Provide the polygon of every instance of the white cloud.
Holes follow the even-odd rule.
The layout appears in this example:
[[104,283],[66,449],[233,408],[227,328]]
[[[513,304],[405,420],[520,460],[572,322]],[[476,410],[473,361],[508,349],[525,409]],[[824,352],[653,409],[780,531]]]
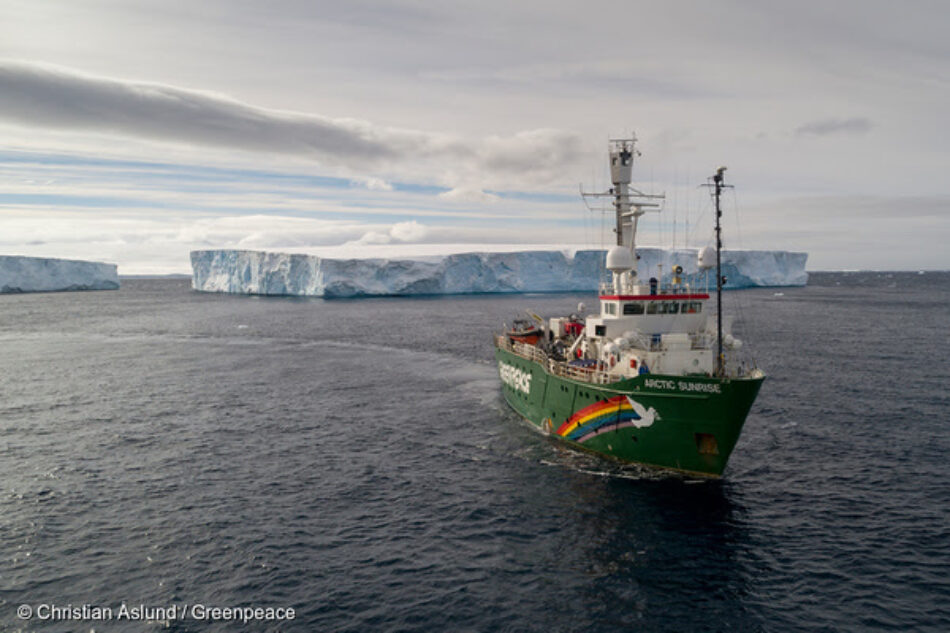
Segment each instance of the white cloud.
[[370,188],[389,186],[373,172],[410,173],[424,167],[435,181],[451,184],[464,180],[492,185],[516,181],[510,175],[515,172],[520,185],[530,187],[554,180],[581,155],[582,140],[574,133],[546,128],[522,132],[509,137],[492,136],[485,139],[468,139],[440,133],[381,126],[353,118],[337,118],[259,108],[222,95],[155,83],[133,82],[89,75],[74,70],[32,63],[1,61],[0,66],[0,119],[22,126],[98,132],[102,134],[138,137],[179,144],[217,147],[310,157],[326,165],[348,168]]
[[467,186],[463,186],[454,188],[448,191],[438,194],[439,198],[444,200],[453,202],[484,203],[497,203],[500,199],[497,195],[486,192],[479,188]]
[[368,231],[357,240],[348,242],[345,244],[354,245],[371,245],[388,244],[393,240],[390,234],[377,231]]
[[354,178],[353,182],[371,191],[392,191],[394,187],[390,183],[380,178],[370,177],[362,177],[360,178]]
[[359,239],[347,242],[342,246],[373,245],[382,245],[404,243],[416,243],[424,241],[429,234],[428,228],[414,220],[394,224],[386,231],[376,230],[366,231]]
[[401,242],[419,242],[424,240],[428,233],[428,229],[423,225],[414,220],[394,224],[390,230],[390,235],[395,239]]

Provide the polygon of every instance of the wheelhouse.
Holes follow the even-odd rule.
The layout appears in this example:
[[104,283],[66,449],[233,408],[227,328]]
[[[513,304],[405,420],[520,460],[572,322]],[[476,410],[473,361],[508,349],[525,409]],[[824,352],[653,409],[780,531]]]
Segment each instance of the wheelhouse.
[[709,299],[709,294],[683,294],[679,295],[651,295],[631,296],[615,295],[601,296],[601,315],[619,317],[623,316],[697,314],[702,313],[705,301]]

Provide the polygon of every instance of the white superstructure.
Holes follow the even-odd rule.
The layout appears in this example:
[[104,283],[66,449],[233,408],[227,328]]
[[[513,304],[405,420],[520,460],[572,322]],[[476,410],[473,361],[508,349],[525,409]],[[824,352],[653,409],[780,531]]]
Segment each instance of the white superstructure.
[[[679,265],[674,266],[669,284],[661,285],[662,271],[639,270],[636,246],[637,219],[650,209],[657,209],[663,196],[647,195],[631,187],[636,138],[611,140],[609,151],[612,187],[608,192],[583,195],[612,198],[616,216],[616,244],[607,253],[606,266],[611,278],[600,286],[600,315],[587,317],[580,332],[572,319],[550,319],[547,325],[549,344],[566,362],[607,374],[615,380],[650,373],[669,375],[712,375],[715,370],[717,332],[708,329],[707,306],[710,296],[705,290],[692,287]],[[698,253],[697,268],[705,272],[715,265],[715,251],[704,249]],[[730,335],[723,338],[724,347],[737,350],[742,343]]]

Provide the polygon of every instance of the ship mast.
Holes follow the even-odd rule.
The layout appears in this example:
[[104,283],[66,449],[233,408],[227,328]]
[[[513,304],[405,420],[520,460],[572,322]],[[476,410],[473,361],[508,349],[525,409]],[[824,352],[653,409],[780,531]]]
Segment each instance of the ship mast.
[[636,139],[634,135],[630,140],[611,140],[613,146],[610,151],[611,181],[614,186],[611,190],[615,197],[614,203],[616,218],[616,245],[625,246],[624,227],[629,227],[629,240],[626,245],[634,248],[637,223],[639,217],[643,212],[639,208],[632,212],[629,196],[629,188],[632,177],[632,166]]
[[715,374],[720,377],[724,375],[723,337],[722,318],[722,293],[723,279],[721,267],[721,251],[722,247],[721,230],[721,215],[720,199],[722,189],[732,187],[724,184],[724,173],[727,167],[720,167],[712,178],[713,180],[716,216],[716,280],[717,302],[717,353]]
[[631,186],[632,178],[632,169],[635,156],[640,156],[640,152],[635,147],[637,139],[633,133],[630,138],[620,139],[609,139],[609,153],[612,188],[605,193],[588,193],[581,190],[581,195],[585,198],[612,197],[615,211],[615,224],[616,245],[629,248],[634,267],[629,271],[630,277],[635,278],[637,274],[636,261],[636,232],[639,218],[649,209],[658,210],[660,205],[649,200],[662,200],[666,196],[645,194]]

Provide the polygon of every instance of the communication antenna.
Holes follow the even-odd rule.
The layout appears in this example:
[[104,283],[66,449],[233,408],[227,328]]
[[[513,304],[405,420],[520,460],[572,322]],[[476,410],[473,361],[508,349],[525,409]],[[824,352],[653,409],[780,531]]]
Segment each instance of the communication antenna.
[[722,377],[724,373],[723,338],[722,325],[722,289],[724,281],[721,269],[721,251],[722,247],[721,232],[721,218],[722,214],[720,204],[721,191],[725,188],[733,188],[733,186],[724,184],[724,173],[727,168],[723,166],[718,169],[715,175],[711,177],[712,182],[702,186],[713,187],[713,194],[715,202],[716,220],[715,230],[716,234],[716,254],[717,326],[717,355],[715,371],[716,375]]

